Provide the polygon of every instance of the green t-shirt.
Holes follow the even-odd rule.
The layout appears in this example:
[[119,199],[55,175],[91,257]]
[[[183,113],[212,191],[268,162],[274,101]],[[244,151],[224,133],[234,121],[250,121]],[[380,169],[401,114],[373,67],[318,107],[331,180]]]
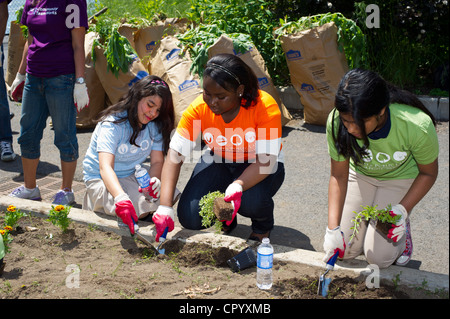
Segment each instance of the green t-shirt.
[[[419,109],[411,106],[400,104],[391,104],[389,108],[390,112],[391,126],[388,136],[384,138],[376,139],[369,139],[369,146],[368,150],[369,156],[363,158],[363,160],[357,167],[351,158],[350,161],[350,168],[361,174],[381,180],[398,179],[414,179],[418,174],[418,169],[417,164],[427,165],[431,163],[438,157],[439,151],[439,145],[436,131],[431,119],[428,115]],[[347,159],[338,153],[331,134],[333,111],[331,111],[327,123],[326,131],[327,135],[328,149],[331,158],[337,161],[343,161]],[[337,131],[339,126],[339,112],[336,110],[334,119],[335,131]],[[360,147],[364,144],[362,140],[357,140]]]

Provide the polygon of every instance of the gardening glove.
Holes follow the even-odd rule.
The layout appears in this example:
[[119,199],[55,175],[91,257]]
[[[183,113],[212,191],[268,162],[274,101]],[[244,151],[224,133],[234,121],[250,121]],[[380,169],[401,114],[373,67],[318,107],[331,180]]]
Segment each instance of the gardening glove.
[[164,232],[165,228],[168,228],[168,232],[172,231],[174,228],[174,211],[172,207],[160,205],[156,211],[153,215],[152,220],[154,222],[156,231],[157,233],[155,239],[158,243],[160,237]]
[[89,99],[87,87],[85,83],[75,83],[75,85],[73,93],[74,98],[74,102],[77,108],[77,112],[79,113],[83,108],[88,106],[89,104]]
[[124,224],[128,226],[132,235],[136,234],[135,233],[135,224],[137,224],[138,218],[135,210],[133,205],[131,201],[126,193],[123,193],[114,198],[115,206],[115,211],[117,216],[120,217]]
[[11,98],[12,99],[17,102],[21,102],[22,98],[25,81],[26,77],[26,74],[23,74],[17,73],[15,78],[9,90],[9,94]]
[[332,230],[327,227],[326,229],[326,233],[324,237],[324,241],[323,248],[325,252],[325,256],[324,256],[323,260],[326,264],[333,257],[336,252],[339,252],[338,257],[343,258],[344,256],[346,245],[344,238],[344,235],[339,226]]
[[160,195],[161,183],[161,181],[156,177],[152,177],[150,181],[150,185],[149,187],[143,188],[139,187],[139,191],[140,193],[144,193],[144,195],[148,195],[153,198],[156,199],[158,199]]
[[233,206],[234,211],[233,209],[232,219],[228,221],[227,220],[225,225],[230,226],[234,219],[240,207],[241,203],[241,199],[243,191],[243,189],[241,185],[235,182],[234,182],[228,186],[225,192],[224,202],[231,202]]
[[403,205],[399,204],[392,206],[392,208],[390,212],[389,212],[391,216],[396,216],[400,215],[401,216],[400,220],[395,223],[389,231],[387,237],[393,240],[393,242],[398,242],[405,234],[406,229],[406,225],[405,221],[408,216],[408,212],[406,210]]

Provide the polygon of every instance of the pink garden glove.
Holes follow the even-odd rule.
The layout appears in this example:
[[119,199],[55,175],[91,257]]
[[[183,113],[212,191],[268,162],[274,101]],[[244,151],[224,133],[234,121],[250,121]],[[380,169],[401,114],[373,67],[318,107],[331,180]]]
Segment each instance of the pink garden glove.
[[137,224],[138,218],[136,212],[132,203],[127,194],[123,193],[124,194],[119,195],[114,199],[115,203],[115,211],[117,216],[120,217],[124,224],[128,226],[132,235],[136,234],[135,233],[135,224]]
[[156,211],[153,215],[152,220],[155,225],[155,228],[157,233],[155,239],[158,243],[160,237],[164,232],[164,231],[167,227],[169,232],[173,230],[174,228],[174,211],[172,207],[160,205]]
[[398,242],[405,234],[406,229],[406,225],[405,221],[408,216],[408,214],[406,210],[403,205],[399,204],[393,206],[391,212],[390,210],[390,215],[392,216],[396,216],[400,215],[401,219],[394,225],[392,227],[389,231],[387,237],[393,240],[393,242]]
[[225,192],[224,202],[231,202],[233,206],[234,210],[233,213],[232,218],[230,221],[226,221],[226,226],[230,226],[236,216],[237,213],[241,205],[241,199],[243,191],[243,189],[241,185],[237,183],[234,182],[228,186]]

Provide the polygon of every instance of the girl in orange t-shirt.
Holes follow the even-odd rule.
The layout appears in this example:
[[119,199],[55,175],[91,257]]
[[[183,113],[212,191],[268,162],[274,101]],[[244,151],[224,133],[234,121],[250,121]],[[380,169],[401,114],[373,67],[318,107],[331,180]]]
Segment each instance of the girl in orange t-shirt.
[[232,202],[234,207],[233,220],[224,222],[223,230],[229,232],[237,225],[236,213],[252,219],[252,232],[249,239],[260,241],[269,236],[274,224],[274,206],[273,197],[281,186],[285,176],[281,138],[282,131],[280,110],[275,100],[266,92],[259,90],[257,78],[253,72],[239,57],[229,54],[221,54],[209,59],[203,74],[203,94],[194,100],[184,112],[170,144],[170,148],[162,171],[160,206],[153,216],[157,232],[157,240],[167,226],[169,231],[173,230],[174,211],[172,207],[172,200],[181,167],[193,150],[200,150],[201,143],[195,143],[200,133],[207,148],[197,164],[181,196],[177,211],[179,220],[183,227],[190,229],[202,229],[199,203],[200,199],[209,192],[220,191],[225,193],[225,201]]

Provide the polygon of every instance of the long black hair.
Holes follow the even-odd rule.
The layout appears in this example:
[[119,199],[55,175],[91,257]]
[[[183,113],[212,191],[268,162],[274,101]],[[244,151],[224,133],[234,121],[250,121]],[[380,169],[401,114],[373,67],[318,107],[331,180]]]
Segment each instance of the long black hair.
[[369,141],[365,129],[364,120],[372,116],[378,116],[384,107],[388,107],[392,103],[406,104],[420,109],[430,117],[435,126],[436,122],[432,114],[415,95],[407,91],[398,88],[386,82],[383,78],[373,71],[360,69],[353,69],[346,73],[339,84],[335,98],[335,108],[333,111],[333,118],[334,120],[336,109],[341,114],[350,114],[362,132],[364,145],[360,147],[356,138],[347,132],[347,130],[340,119],[337,134],[335,134],[334,123],[332,119],[332,129],[333,139],[339,153],[347,158],[350,157],[356,164],[360,162],[362,157],[367,155],[367,150],[369,146]]
[[253,104],[257,99],[259,95],[259,85],[257,77],[251,68],[240,58],[232,54],[219,54],[212,57],[207,63],[203,73],[203,77],[209,77],[216,82],[226,90],[232,92],[236,92],[238,88],[241,84],[244,85],[244,91],[242,97],[242,106],[247,108]]
[[160,110],[159,116],[152,121],[156,123],[158,129],[162,132],[164,149],[166,155],[169,148],[170,139],[170,135],[174,128],[175,115],[172,95],[168,86],[161,78],[153,75],[149,75],[139,80],[131,86],[127,94],[124,95],[119,102],[110,106],[99,114],[98,118],[98,122],[104,121],[108,115],[115,115],[127,111],[126,116],[112,121],[112,123],[120,123],[128,121],[132,129],[132,133],[130,137],[130,144],[136,145],[136,139],[140,132],[141,128],[138,116],[138,104],[141,99],[150,96],[157,95],[162,98],[162,104]]

